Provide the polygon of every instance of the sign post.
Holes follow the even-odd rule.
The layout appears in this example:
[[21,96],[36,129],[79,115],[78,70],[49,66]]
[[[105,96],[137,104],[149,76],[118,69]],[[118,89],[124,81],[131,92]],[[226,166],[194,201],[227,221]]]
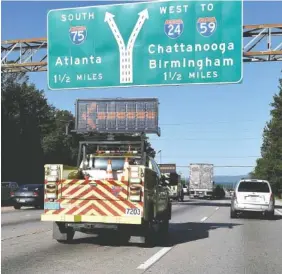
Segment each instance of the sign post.
[[237,83],[241,82],[243,73],[242,50],[242,0],[230,1],[226,0],[204,1],[187,1],[163,1],[139,3],[133,3],[53,10],[48,12],[48,85],[50,89],[71,89],[117,87],[178,85],[191,84],[218,84]]

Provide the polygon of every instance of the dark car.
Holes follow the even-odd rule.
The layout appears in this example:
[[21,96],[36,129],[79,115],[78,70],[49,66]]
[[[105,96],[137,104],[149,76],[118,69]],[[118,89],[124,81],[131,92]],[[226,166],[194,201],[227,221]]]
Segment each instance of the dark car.
[[19,187],[17,183],[15,182],[1,182],[1,204],[4,205],[11,205],[12,201],[11,197],[11,193],[16,191],[18,188]]
[[20,188],[16,191],[11,193],[11,198],[13,199],[14,207],[15,209],[19,209],[23,206],[33,206],[37,208],[43,208],[44,206],[44,184],[27,184],[19,187]]

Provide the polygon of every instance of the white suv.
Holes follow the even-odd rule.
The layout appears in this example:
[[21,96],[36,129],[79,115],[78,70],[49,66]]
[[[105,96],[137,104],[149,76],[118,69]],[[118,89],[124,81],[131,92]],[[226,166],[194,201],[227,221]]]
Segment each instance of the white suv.
[[243,179],[239,181],[234,190],[234,193],[231,199],[230,218],[237,218],[237,213],[246,211],[259,212],[266,213],[264,214],[272,219],[274,215],[275,203],[274,196],[270,185],[268,181],[264,180],[248,179]]

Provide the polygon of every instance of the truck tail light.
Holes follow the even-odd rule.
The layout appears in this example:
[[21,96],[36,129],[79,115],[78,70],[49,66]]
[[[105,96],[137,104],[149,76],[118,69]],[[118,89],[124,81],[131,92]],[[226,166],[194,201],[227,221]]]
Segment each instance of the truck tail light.
[[58,195],[58,183],[60,180],[61,175],[60,175],[62,167],[59,165],[47,165],[45,169],[45,198],[50,199],[57,199]]
[[136,187],[130,186],[129,197],[130,200],[133,201],[137,202],[141,201],[142,197],[142,191],[140,187]]
[[15,193],[14,192],[10,192],[10,197],[14,197],[15,195]]
[[132,183],[136,183],[140,184],[141,182],[141,174],[140,170],[141,171],[138,166],[131,166],[130,169],[129,178],[129,182]]
[[49,199],[56,199],[58,194],[57,184],[52,182],[53,183],[47,183],[45,186],[45,190],[46,198]]
[[34,191],[33,194],[33,196],[38,197],[38,195],[39,197],[38,192]]

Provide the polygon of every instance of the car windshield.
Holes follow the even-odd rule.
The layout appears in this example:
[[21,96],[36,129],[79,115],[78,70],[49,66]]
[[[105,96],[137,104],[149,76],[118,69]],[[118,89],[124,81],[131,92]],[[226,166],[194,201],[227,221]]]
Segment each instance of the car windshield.
[[257,192],[266,193],[270,192],[270,190],[268,184],[265,182],[242,182],[239,184],[238,191],[239,192]]
[[22,191],[33,191],[41,187],[43,185],[37,184],[28,184],[20,186],[19,190]]

